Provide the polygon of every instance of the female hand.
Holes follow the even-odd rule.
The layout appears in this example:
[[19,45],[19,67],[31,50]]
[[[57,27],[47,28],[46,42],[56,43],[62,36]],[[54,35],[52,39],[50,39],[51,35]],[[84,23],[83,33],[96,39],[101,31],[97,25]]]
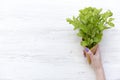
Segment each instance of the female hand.
[[91,61],[91,65],[93,68],[96,74],[96,76],[97,80],[105,80],[104,70],[102,65],[100,53],[99,47],[98,47],[96,52],[95,55],[91,52],[92,51],[87,48],[85,48],[86,54],[88,54],[90,57]]

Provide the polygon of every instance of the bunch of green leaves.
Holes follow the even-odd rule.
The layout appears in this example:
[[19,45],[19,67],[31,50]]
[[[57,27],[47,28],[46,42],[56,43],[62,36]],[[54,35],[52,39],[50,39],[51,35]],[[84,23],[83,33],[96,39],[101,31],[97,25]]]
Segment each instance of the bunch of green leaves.
[[114,25],[112,21],[115,19],[110,17],[114,14],[109,10],[105,12],[103,13],[102,14],[102,9],[98,9],[93,7],[88,7],[80,10],[79,11],[79,15],[76,17],[73,16],[72,19],[68,18],[66,19],[69,24],[72,24],[74,26],[74,30],[78,30],[77,36],[78,35],[80,37],[82,37],[81,45],[85,47],[91,48],[97,44],[101,41],[103,35],[103,31],[112,27],[114,27]]

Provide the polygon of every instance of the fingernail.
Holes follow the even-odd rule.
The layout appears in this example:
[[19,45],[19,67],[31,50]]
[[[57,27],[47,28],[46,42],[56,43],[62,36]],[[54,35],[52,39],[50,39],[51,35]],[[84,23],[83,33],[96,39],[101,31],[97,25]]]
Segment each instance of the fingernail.
[[85,51],[88,52],[89,52],[89,48],[85,48]]

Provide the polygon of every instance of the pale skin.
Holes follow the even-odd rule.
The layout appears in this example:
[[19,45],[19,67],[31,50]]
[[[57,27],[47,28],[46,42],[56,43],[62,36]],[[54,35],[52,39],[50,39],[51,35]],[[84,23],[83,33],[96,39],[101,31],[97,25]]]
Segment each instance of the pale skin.
[[100,50],[99,49],[99,45],[97,49],[95,56],[88,48],[86,50],[85,48],[86,53],[90,55],[91,62],[91,66],[92,66],[95,72],[96,76],[96,80],[106,80],[105,77],[105,75],[103,67],[101,60]]

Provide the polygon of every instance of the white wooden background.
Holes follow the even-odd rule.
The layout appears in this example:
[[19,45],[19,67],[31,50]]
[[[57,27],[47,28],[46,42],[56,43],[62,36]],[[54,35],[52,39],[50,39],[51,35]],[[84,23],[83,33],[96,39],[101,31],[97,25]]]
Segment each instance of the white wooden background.
[[107,80],[120,80],[120,41],[119,43],[120,37],[120,4],[119,0],[0,0],[0,80],[95,80],[95,75],[93,70],[88,64],[82,53],[82,48],[80,45],[80,38],[77,37],[75,31],[73,31],[73,27],[67,23],[65,19],[72,16],[72,15],[76,15],[78,14],[78,10],[88,6],[91,6],[100,8],[104,8],[104,10],[111,9],[114,14],[114,16],[116,20],[114,21],[116,26],[113,29],[105,31],[102,42],[100,44],[102,59],[104,67]]

